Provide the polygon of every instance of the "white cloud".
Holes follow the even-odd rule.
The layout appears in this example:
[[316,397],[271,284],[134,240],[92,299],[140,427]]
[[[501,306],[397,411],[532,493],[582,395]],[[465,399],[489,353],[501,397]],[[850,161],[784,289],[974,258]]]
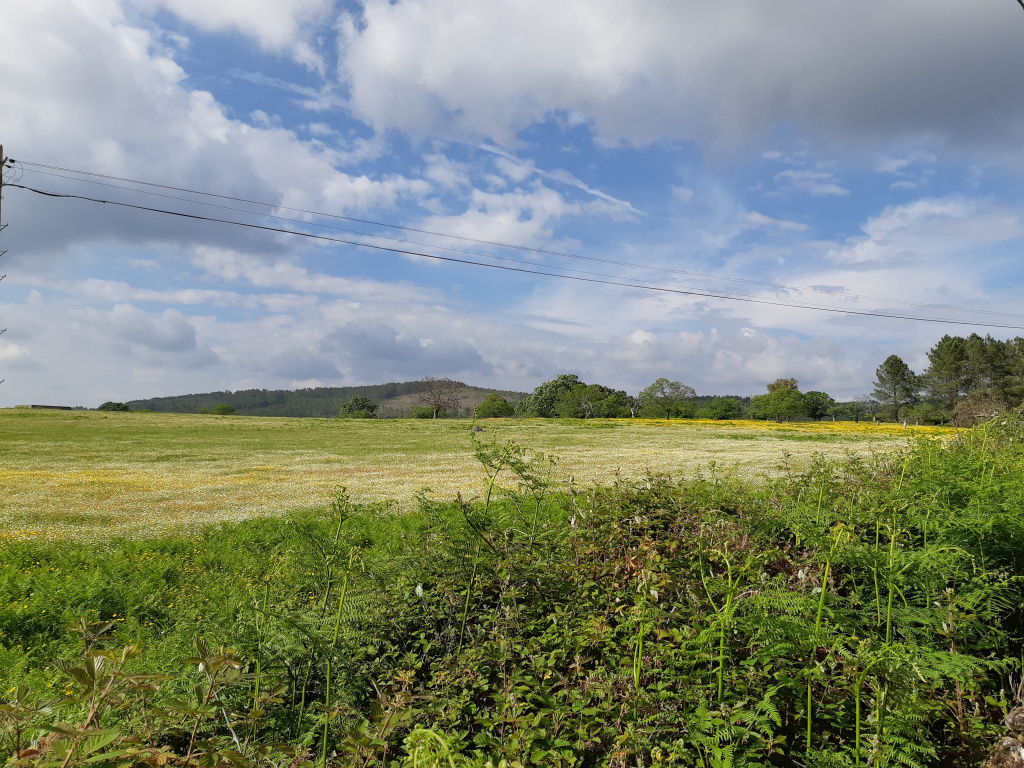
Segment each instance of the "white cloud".
[[790,189],[807,192],[814,196],[844,196],[849,194],[849,190],[841,187],[835,183],[833,174],[828,172],[805,170],[801,171],[795,170],[788,170],[779,173],[774,176],[776,181],[786,183]]
[[326,18],[333,5],[333,0],[215,0],[127,0],[140,8],[150,10],[162,6],[187,22],[206,32],[233,31],[251,37],[266,49],[277,52],[290,52],[300,63],[322,70],[323,60],[310,43],[310,29],[314,23]]
[[497,165],[502,172],[515,182],[519,183],[534,174],[574,187],[588,194],[610,203],[615,206],[620,206],[630,213],[635,214],[641,214],[629,202],[618,199],[586,184],[567,171],[560,169],[549,171],[537,168],[533,161],[523,161],[497,147],[483,144],[480,149],[498,156]]
[[745,214],[746,223],[752,228],[772,227],[787,231],[800,232],[808,230],[808,226],[803,223],[769,217],[754,211]]
[[781,122],[805,131],[829,131],[831,139],[867,141],[926,136],[942,141],[981,145],[995,140],[1012,150],[1024,102],[1024,84],[1016,75],[1019,68],[1019,11],[1001,4],[974,6],[954,0],[859,3],[854,14],[844,5],[828,3],[691,0],[673,3],[642,0],[627,8],[612,0],[583,0],[480,3],[470,0],[368,0],[359,18],[345,18],[340,48],[342,80],[350,87],[352,107],[378,129],[398,128],[417,138],[435,135],[488,138],[512,147],[518,130],[542,120],[578,113],[587,117],[601,138],[645,144],[666,138],[695,139],[706,146],[727,145],[759,136]]
[[[367,147],[333,149],[315,141],[306,141],[269,119],[250,124],[235,118],[208,92],[190,89],[185,72],[152,31],[133,25],[114,0],[69,3],[56,0],[16,0],[5,8],[5,31],[10,39],[0,48],[5,108],[0,116],[0,132],[11,157],[136,178],[159,179],[167,184],[339,213],[393,208],[400,199],[423,196],[432,189],[430,182],[394,174],[374,178],[337,171],[336,166],[354,158],[352,152],[368,156]],[[210,242],[272,252],[284,247],[264,234],[99,208],[83,203],[47,200],[12,190],[7,214],[19,217],[8,233],[12,256],[23,270],[44,270],[70,242]],[[71,183],[26,171],[24,183],[48,189],[69,187]],[[116,196],[116,191],[79,185],[91,195]],[[56,215],[63,226],[50,225]],[[45,252],[47,259],[29,258]]]

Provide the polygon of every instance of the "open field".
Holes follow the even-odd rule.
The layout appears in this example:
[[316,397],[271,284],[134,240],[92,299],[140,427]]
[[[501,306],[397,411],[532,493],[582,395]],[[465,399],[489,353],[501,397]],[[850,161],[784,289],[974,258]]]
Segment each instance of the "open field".
[[[91,538],[115,535],[150,536],[195,529],[205,524],[264,515],[320,504],[345,487],[356,501],[394,500],[404,507],[425,487],[437,498],[479,494],[483,474],[472,453],[468,421],[287,419],[160,414],[41,411],[0,409],[0,538]],[[557,478],[564,482],[571,474],[580,485],[609,480],[618,472],[625,477],[639,477],[648,470],[686,476],[707,469],[710,462],[747,478],[774,471],[785,462],[798,469],[806,466],[814,453],[838,456],[851,451],[864,454],[904,445],[913,434],[952,435],[954,430],[845,423],[795,423],[621,420],[578,422],[531,420],[483,421],[485,442],[514,440],[522,446],[559,457]]]

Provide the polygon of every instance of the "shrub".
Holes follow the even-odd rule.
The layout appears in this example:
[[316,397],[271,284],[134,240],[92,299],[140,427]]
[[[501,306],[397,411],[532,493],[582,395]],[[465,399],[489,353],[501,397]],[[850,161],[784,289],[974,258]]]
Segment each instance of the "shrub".
[[198,409],[197,413],[211,415],[232,415],[236,412],[234,407],[228,404],[217,404],[210,407],[206,407]]
[[379,405],[368,398],[356,396],[343,403],[340,408],[339,415],[340,418],[355,418],[370,419],[375,418]]
[[514,415],[514,408],[509,402],[496,393],[491,393],[487,397],[481,404],[476,407],[475,414],[477,418],[495,418],[510,417]]
[[100,405],[96,410],[103,411],[126,412],[131,412],[131,408],[125,403],[108,401]]

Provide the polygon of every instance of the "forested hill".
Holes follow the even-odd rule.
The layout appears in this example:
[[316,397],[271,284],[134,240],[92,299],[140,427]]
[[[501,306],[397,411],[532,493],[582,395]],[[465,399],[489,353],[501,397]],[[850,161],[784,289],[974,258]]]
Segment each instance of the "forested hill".
[[[332,417],[338,415],[340,404],[353,397],[365,397],[381,405],[378,416],[382,417],[407,415],[410,408],[417,404],[417,396],[424,385],[419,381],[347,387],[323,387],[294,390],[266,390],[260,389],[204,393],[135,400],[126,404],[134,411],[146,409],[157,412],[172,413],[195,413],[201,408],[208,408],[221,403],[231,405],[239,415],[295,417]],[[463,407],[471,409],[494,391],[513,403],[525,397],[526,393],[479,388],[462,384]]]

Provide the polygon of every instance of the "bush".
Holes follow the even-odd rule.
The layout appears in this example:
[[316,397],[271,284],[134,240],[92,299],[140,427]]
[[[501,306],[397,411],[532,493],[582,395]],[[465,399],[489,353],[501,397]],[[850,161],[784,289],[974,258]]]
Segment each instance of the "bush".
[[197,413],[211,415],[232,415],[236,412],[234,407],[228,404],[217,404],[213,406],[198,409]]
[[496,393],[491,393],[487,397],[481,404],[476,407],[474,415],[478,418],[495,418],[510,417],[514,415],[514,408],[509,402]]
[[343,403],[340,408],[339,415],[340,418],[354,418],[371,419],[376,417],[376,413],[379,407],[378,404],[367,398],[356,396]]
[[103,411],[126,412],[131,412],[131,408],[125,403],[108,401],[100,405],[96,410]]
[[410,417],[420,419],[432,419],[434,416],[434,411],[432,407],[428,406],[413,406],[410,410]]

